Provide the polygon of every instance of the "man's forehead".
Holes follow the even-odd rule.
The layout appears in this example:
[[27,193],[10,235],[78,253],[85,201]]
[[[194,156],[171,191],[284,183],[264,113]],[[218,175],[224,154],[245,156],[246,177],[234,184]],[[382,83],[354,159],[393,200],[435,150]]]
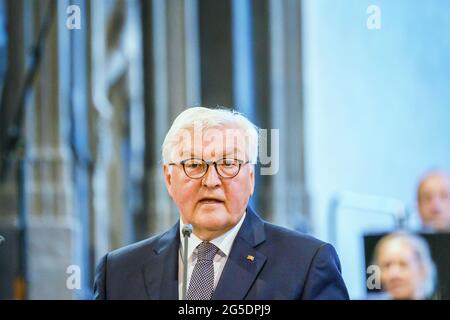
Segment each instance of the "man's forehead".
[[233,127],[210,127],[197,132],[193,128],[184,130],[179,133],[179,142],[176,148],[175,154],[180,157],[197,157],[206,159],[210,157],[219,158],[227,157],[229,156],[242,158],[246,153],[247,148],[248,150],[250,140],[246,138],[245,133],[242,129]]
[[437,188],[437,187],[442,188],[450,189],[450,179],[448,175],[443,173],[434,173],[427,176],[423,179],[421,184],[420,187],[420,191],[428,191],[426,190]]
[[215,157],[219,158],[230,157],[241,157],[245,155],[245,151],[238,147],[223,148],[211,146],[205,147],[200,146],[190,147],[181,146],[180,147],[177,153],[178,157],[187,158],[193,157],[194,158],[201,158],[205,159],[208,157]]

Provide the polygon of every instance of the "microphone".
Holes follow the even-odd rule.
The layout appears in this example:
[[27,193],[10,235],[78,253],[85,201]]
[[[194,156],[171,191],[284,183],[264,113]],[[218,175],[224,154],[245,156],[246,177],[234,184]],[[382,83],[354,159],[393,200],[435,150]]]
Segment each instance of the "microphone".
[[0,235],[0,245],[1,245],[6,241],[4,237]]
[[193,229],[191,224],[185,224],[182,229],[182,233],[184,240],[184,248],[183,259],[182,259],[184,264],[183,271],[183,278],[182,295],[181,300],[186,300],[187,284],[187,277],[188,263],[187,259],[188,253],[188,240],[190,236],[192,233]]

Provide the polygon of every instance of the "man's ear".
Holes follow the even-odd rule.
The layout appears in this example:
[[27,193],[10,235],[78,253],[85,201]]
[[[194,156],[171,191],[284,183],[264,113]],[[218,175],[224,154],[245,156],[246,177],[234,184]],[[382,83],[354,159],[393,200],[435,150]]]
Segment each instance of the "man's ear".
[[163,164],[163,171],[166,188],[170,196],[172,197],[172,178],[171,169],[168,164]]
[[255,182],[255,167],[253,164],[250,170],[250,185],[251,183],[250,188],[250,196],[252,196],[254,192]]

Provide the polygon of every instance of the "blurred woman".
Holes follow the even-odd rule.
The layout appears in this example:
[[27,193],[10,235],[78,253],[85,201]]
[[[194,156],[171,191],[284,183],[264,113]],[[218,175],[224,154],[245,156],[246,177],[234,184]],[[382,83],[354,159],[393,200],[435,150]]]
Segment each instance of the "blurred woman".
[[391,299],[402,300],[410,299],[417,300],[430,299],[433,294],[435,283],[435,267],[430,255],[429,247],[424,239],[415,235],[403,232],[396,232],[382,238],[378,243],[375,249],[375,264],[380,267],[381,285]]

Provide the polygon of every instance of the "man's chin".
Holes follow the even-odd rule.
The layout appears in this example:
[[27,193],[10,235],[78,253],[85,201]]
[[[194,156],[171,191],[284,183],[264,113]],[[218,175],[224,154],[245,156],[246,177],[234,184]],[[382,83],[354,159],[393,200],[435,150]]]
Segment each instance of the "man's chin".
[[215,231],[223,230],[229,223],[228,214],[223,210],[200,210],[197,215],[198,219],[197,220],[197,224],[202,226],[203,228],[208,230]]
[[432,229],[442,231],[448,229],[447,223],[446,222],[436,221],[435,221],[430,224]]

